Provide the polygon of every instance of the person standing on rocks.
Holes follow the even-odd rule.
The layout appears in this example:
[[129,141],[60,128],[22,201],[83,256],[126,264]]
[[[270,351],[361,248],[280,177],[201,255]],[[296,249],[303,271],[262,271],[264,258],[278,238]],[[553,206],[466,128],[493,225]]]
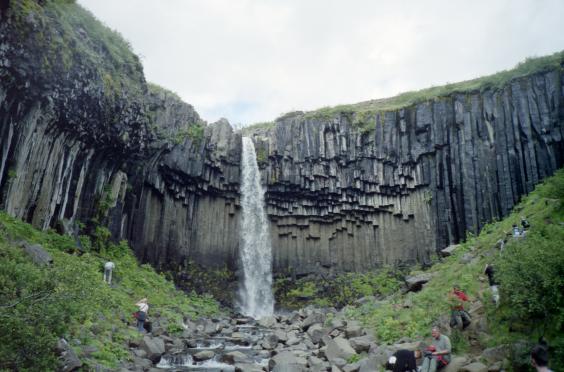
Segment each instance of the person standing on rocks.
[[442,335],[438,327],[432,327],[432,343],[424,353],[424,359],[421,368],[421,372],[434,372],[450,363],[452,347],[450,339],[446,335]]
[[115,267],[115,265],[113,262],[109,261],[104,264],[104,281],[111,285],[112,276],[112,272]]
[[144,324],[147,317],[148,309],[149,307],[147,298],[144,298],[135,304],[139,307],[139,311],[137,313],[137,328],[139,332],[144,332]]

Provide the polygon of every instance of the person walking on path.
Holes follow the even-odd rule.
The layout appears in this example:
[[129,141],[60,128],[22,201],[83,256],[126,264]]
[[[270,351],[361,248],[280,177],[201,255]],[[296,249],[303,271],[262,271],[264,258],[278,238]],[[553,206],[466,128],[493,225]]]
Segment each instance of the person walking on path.
[[498,286],[499,284],[495,279],[494,275],[495,271],[492,265],[488,264],[487,263],[484,273],[488,276],[488,280],[492,294],[495,305],[498,307],[500,298]]
[[104,264],[104,281],[111,285],[112,276],[112,272],[115,267],[115,265],[113,262],[109,261]]
[[452,348],[450,339],[446,335],[442,335],[438,327],[432,327],[432,344],[424,352],[424,358],[421,369],[421,372],[435,372],[450,363]]
[[469,300],[468,296],[461,290],[459,285],[455,284],[453,287],[453,291],[449,293],[449,300],[451,304],[451,317],[450,326],[453,328],[460,327],[458,328],[464,329],[471,324],[471,320],[470,315],[465,311],[463,303]]
[[149,306],[148,305],[147,298],[143,298],[138,302],[135,305],[139,307],[139,311],[137,313],[137,328],[139,332],[144,332],[144,325],[146,318],[147,320],[147,315]]

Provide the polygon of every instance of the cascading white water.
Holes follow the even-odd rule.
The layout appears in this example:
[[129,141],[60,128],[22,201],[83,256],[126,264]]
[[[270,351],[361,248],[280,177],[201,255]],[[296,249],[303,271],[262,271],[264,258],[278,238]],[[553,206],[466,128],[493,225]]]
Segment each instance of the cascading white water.
[[272,315],[274,310],[274,300],[272,292],[272,251],[267,219],[265,211],[264,192],[260,180],[260,174],[257,163],[254,145],[250,138],[243,137],[242,156],[241,204],[242,210],[242,216],[240,230],[240,255],[243,267],[244,277],[240,288],[241,304],[241,313],[254,318],[259,318]]

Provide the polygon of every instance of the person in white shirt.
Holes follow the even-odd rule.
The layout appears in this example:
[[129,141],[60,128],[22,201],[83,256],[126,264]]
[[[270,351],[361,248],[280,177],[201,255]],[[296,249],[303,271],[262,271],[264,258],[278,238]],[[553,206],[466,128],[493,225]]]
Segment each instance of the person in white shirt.
[[104,281],[111,285],[112,274],[112,270],[115,268],[115,264],[113,262],[109,261],[104,264]]
[[137,328],[140,332],[144,332],[144,324],[147,316],[148,310],[149,307],[147,301],[148,303],[147,298],[144,298],[135,304],[139,307],[139,310],[137,314]]

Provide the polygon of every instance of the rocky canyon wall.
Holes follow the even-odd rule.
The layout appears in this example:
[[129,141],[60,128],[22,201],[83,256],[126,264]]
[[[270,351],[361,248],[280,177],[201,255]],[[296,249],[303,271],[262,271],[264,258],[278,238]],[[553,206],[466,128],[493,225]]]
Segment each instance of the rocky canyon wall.
[[388,264],[427,262],[432,253],[464,238],[467,232],[477,233],[484,224],[507,215],[522,195],[531,191],[535,184],[562,166],[564,159],[563,135],[564,121],[561,68],[513,80],[502,88],[436,98],[398,110],[363,115],[363,130],[355,128],[358,112],[340,112],[327,117],[298,113],[279,119],[273,128],[254,133],[260,149],[269,159],[263,163],[267,194],[268,212],[271,217],[275,264],[278,269],[291,268],[308,271],[321,267],[349,270],[362,269]]

